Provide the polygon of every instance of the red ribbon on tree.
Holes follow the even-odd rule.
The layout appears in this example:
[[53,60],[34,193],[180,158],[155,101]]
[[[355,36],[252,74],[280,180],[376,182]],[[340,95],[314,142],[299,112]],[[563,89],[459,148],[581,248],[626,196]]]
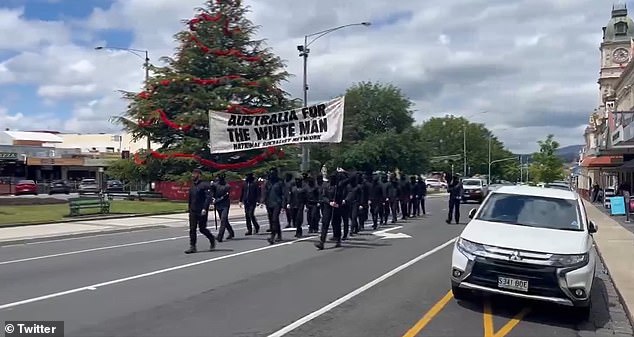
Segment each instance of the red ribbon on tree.
[[[218,163],[212,160],[206,159],[194,154],[178,153],[165,154],[153,151],[149,154],[156,159],[163,160],[172,158],[183,159],[192,159],[205,166],[220,170],[238,170],[248,168],[257,165],[272,155],[276,154],[281,158],[285,156],[283,150],[272,147],[266,149],[264,152],[246,161],[238,163]],[[144,164],[146,161],[141,160],[139,155],[135,153],[135,162],[139,165]]]

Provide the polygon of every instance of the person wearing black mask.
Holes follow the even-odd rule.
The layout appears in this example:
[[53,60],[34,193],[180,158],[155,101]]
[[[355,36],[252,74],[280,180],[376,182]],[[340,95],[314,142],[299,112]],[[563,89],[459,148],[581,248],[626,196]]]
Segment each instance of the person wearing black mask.
[[271,237],[267,240],[271,244],[282,241],[282,233],[280,221],[281,208],[285,206],[285,199],[284,192],[285,190],[284,183],[280,180],[276,169],[272,169],[269,173],[264,189],[263,198],[263,202],[266,207],[270,228]]
[[345,214],[341,207],[344,202],[344,198],[345,186],[340,184],[340,180],[343,180],[339,173],[334,173],[329,178],[329,185],[323,197],[323,202],[327,205],[324,210],[324,218],[327,212],[330,219],[328,223],[324,222],[322,225],[320,236],[320,241],[314,245],[320,250],[323,250],[326,240],[329,227],[332,226],[333,232],[333,236],[336,242],[336,247],[341,247],[341,227],[342,219]]
[[255,234],[258,234],[260,227],[255,216],[255,210],[260,199],[260,188],[255,180],[253,173],[248,173],[247,175],[241,191],[240,201],[244,206],[247,230],[248,231],[244,234],[248,236],[253,234],[253,229],[255,229]]
[[317,233],[319,229],[319,209],[320,195],[319,190],[313,177],[308,177],[307,186],[307,220],[309,228],[309,233]]
[[369,203],[371,210],[373,225],[373,229],[376,230],[379,225],[384,225],[384,208],[385,202],[384,189],[379,177],[375,176],[373,180],[372,184],[370,188]]
[[199,169],[194,169],[192,173],[192,185],[189,190],[188,204],[189,224],[190,249],[184,252],[187,254],[197,253],[197,229],[210,241],[210,250],[215,249],[215,239],[213,235],[207,228],[208,218],[208,211],[211,203],[210,184],[201,180],[202,171]]
[[285,213],[287,222],[286,228],[290,228],[294,227],[293,225],[293,221],[292,212],[287,206],[289,203],[288,197],[293,186],[293,175],[290,173],[286,173],[285,177],[284,186],[285,189],[284,192],[285,199],[283,207]]
[[287,207],[291,212],[293,223],[296,228],[296,233],[295,237],[298,238],[302,237],[303,233],[302,226],[303,226],[304,214],[305,207],[307,203],[307,192],[304,186],[303,179],[299,177],[295,179],[295,184],[290,190],[288,197],[289,203]]
[[408,207],[410,216],[412,217],[416,217],[420,216],[420,195],[418,189],[417,180],[416,176],[411,176],[410,179],[411,192],[412,196]]
[[448,217],[445,223],[450,224],[452,221],[452,214],[456,224],[459,224],[460,218],[460,208],[463,191],[463,187],[461,182],[458,176],[454,175],[448,187],[449,197],[449,206]]
[[399,190],[399,194],[401,214],[402,220],[404,220],[410,217],[409,210],[409,205],[412,198],[412,194],[411,187],[412,187],[409,181],[407,180],[405,175],[400,176]]
[[382,204],[383,212],[382,216],[383,216],[382,220],[382,224],[387,224],[391,209],[391,202],[388,194],[391,187],[391,183],[388,180],[388,176],[386,175],[382,175],[381,180],[381,186],[383,191],[382,194],[384,198]]
[[233,239],[235,234],[233,229],[230,224],[228,218],[230,206],[230,186],[227,184],[224,173],[218,175],[217,182],[212,189],[213,200],[213,204],[220,220],[220,227],[218,233],[218,242],[222,242],[224,238],[224,233],[226,229],[230,235],[225,239],[229,240]]
[[392,224],[397,223],[398,217],[399,200],[400,190],[400,186],[396,176],[392,175],[389,182],[387,186],[387,203],[389,204],[390,212],[392,216]]
[[421,211],[423,215],[426,215],[426,205],[427,187],[425,182],[424,179],[423,179],[419,177],[417,181],[416,188],[416,192],[418,196],[419,200],[418,199],[419,205],[419,214],[418,212],[419,216]]
[[320,216],[321,225],[328,227],[330,223],[331,213],[326,211],[326,209],[328,206],[328,202],[324,198],[327,194],[328,189],[330,185],[325,183],[325,177],[322,175],[318,175],[316,183],[317,183],[317,187],[319,192],[319,199],[318,208],[319,206],[318,216]]
[[352,228],[348,225],[344,224],[343,240],[347,240],[348,236],[352,236],[359,233],[359,228],[358,215],[359,209],[361,205],[361,188],[358,180],[358,176],[354,175],[349,179],[349,184],[347,188],[347,191],[345,199],[345,203],[348,208],[348,215],[350,223]]
[[360,174],[361,188],[361,207],[359,211],[359,227],[362,232],[365,228],[365,222],[368,220],[370,211],[369,206],[370,191],[372,186],[372,178],[370,173],[366,173],[364,176]]

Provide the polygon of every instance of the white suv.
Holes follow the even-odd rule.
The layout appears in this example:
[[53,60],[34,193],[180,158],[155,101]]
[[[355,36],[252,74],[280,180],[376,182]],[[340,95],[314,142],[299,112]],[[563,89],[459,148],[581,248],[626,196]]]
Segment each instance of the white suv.
[[471,220],[461,234],[454,247],[452,259],[451,280],[454,297],[458,300],[467,299],[472,291],[490,293],[548,302],[571,307],[585,320],[590,313],[590,296],[595,274],[596,259],[592,234],[598,230],[597,225],[588,219],[584,205],[580,197],[572,191],[525,186],[504,186],[491,192],[479,209],[473,209],[468,213]]

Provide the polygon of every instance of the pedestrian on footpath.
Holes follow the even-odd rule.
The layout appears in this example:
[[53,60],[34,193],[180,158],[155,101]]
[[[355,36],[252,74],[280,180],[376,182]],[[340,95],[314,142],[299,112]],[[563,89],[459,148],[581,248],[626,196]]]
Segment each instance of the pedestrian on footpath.
[[210,241],[210,250],[215,249],[215,239],[212,233],[207,229],[208,217],[208,212],[211,201],[211,184],[201,180],[202,171],[199,169],[194,169],[192,173],[192,185],[189,190],[188,203],[188,208],[190,247],[185,253],[190,254],[197,252],[197,229]]
[[454,175],[451,180],[448,187],[449,197],[448,217],[445,223],[450,224],[452,221],[452,214],[456,224],[459,224],[460,218],[460,210],[461,202],[463,191],[463,187],[461,182],[458,176]]
[[248,236],[253,235],[253,229],[255,229],[255,234],[258,234],[260,228],[255,215],[255,210],[261,197],[261,191],[259,186],[255,180],[253,173],[247,173],[245,181],[241,193],[240,202],[244,207],[246,221],[247,231],[244,235]]
[[230,198],[230,187],[227,183],[223,172],[218,175],[217,183],[212,187],[213,203],[214,207],[220,220],[220,227],[218,233],[218,242],[223,242],[225,230],[229,233],[227,240],[234,239],[235,233],[229,222]]
[[267,240],[271,245],[277,242],[282,242],[282,233],[280,219],[281,208],[285,206],[285,198],[284,194],[285,188],[284,183],[279,178],[277,169],[271,169],[268,175],[263,194],[263,204],[265,205],[269,222],[271,237]]
[[302,229],[304,217],[305,209],[307,202],[307,191],[304,186],[304,182],[302,178],[296,176],[295,180],[295,184],[290,190],[287,199],[289,203],[287,206],[291,213],[293,224],[296,228],[296,232],[295,237],[300,239],[303,235],[303,229]]

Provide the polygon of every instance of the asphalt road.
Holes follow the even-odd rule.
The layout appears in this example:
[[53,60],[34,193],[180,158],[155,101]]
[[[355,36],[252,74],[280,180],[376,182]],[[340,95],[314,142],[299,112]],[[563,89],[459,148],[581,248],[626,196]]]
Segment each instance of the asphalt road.
[[[188,246],[186,228],[170,228],[0,247],[0,321],[21,320],[62,320],[65,325],[65,336],[414,336],[603,336],[611,321],[606,302],[606,289],[600,279],[593,295],[595,311],[589,323],[577,323],[559,307],[531,304],[504,299],[477,299],[470,303],[457,302],[448,295],[451,242],[464,226],[444,224],[444,197],[428,201],[430,212],[425,218],[401,222],[382,234],[368,231],[338,248],[329,243],[324,251],[317,251],[313,245],[315,238],[293,239],[293,232],[284,232],[285,242],[269,247],[265,235],[244,237],[244,229],[239,229],[236,239],[219,244],[216,251],[187,255],[182,253]],[[199,249],[207,246],[207,241],[201,238]],[[464,216],[472,206],[462,205]],[[244,228],[244,223],[233,221],[237,228]]]

